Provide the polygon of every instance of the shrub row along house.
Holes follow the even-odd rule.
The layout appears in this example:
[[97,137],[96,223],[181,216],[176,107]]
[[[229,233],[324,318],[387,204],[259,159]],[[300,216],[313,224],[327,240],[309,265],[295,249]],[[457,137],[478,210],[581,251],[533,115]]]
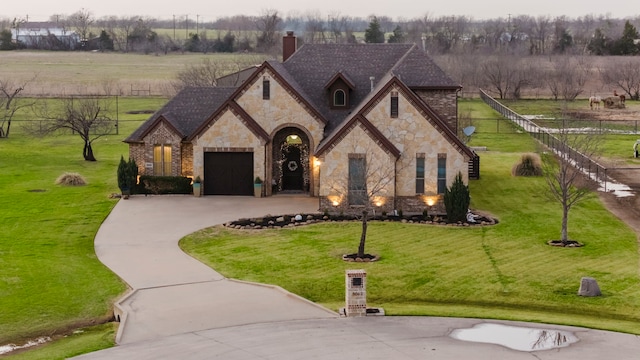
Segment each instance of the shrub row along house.
[[345,211],[368,206],[389,212],[393,210],[420,211],[440,204],[443,192],[459,172],[468,182],[470,162],[475,155],[457,136],[457,94],[461,88],[436,65],[423,50],[412,44],[306,44],[298,49],[296,37],[289,31],[283,39],[283,62],[269,61],[244,72],[249,74],[239,87],[224,87],[221,80],[218,87],[183,89],[125,140],[129,145],[130,155],[140,166],[140,174],[201,177],[204,195],[252,195],[256,176],[264,180],[263,197],[285,192],[301,192],[319,198],[320,210]]

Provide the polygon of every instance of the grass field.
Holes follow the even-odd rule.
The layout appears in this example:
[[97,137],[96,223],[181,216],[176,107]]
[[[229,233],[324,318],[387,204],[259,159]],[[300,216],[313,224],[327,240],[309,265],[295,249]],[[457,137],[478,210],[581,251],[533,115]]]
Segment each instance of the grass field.
[[5,81],[10,80],[21,84],[27,80],[31,80],[25,87],[24,94],[39,96],[43,95],[98,94],[107,94],[128,96],[132,95],[132,91],[141,90],[143,95],[166,96],[172,93],[171,83],[175,80],[178,73],[191,66],[200,64],[204,59],[212,59],[219,66],[220,76],[250,65],[262,63],[267,57],[259,54],[213,54],[191,53],[150,54],[83,52],[15,51],[1,51],[0,56],[0,79]]
[[[13,123],[10,138],[0,139],[0,229],[0,345],[40,336],[66,333],[70,330],[106,321],[110,317],[113,301],[127,289],[118,278],[96,259],[93,243],[94,236],[100,225],[117,201],[109,198],[110,194],[119,192],[116,183],[116,168],[121,155],[128,156],[128,147],[121,141],[136,128],[147,115],[126,113],[135,110],[156,109],[167,100],[159,98],[145,99],[137,98],[120,100],[120,135],[108,135],[95,141],[93,146],[98,162],[85,162],[82,157],[83,143],[78,136],[64,135],[33,139],[21,131],[23,114]],[[55,184],[55,179],[65,172],[77,172],[87,179],[88,185],[79,187],[66,187]],[[88,330],[75,338],[92,338],[87,348],[95,350],[95,337],[102,338],[100,348],[113,345],[113,336],[106,340],[92,331]],[[114,333],[112,324],[99,331]],[[83,342],[75,339],[69,343],[78,344]]]
[[[494,317],[581,325],[637,333],[640,310],[637,245],[634,234],[604,210],[594,195],[570,214],[570,236],[587,243],[583,249],[555,249],[544,245],[544,240],[559,237],[559,207],[541,196],[541,179],[510,178],[510,169],[522,152],[534,151],[536,147],[527,135],[512,131],[501,133],[479,131],[472,139],[472,145],[487,146],[491,151],[482,154],[482,180],[471,182],[472,206],[494,214],[502,222],[497,226],[480,229],[459,229],[372,223],[367,249],[384,257],[379,263],[366,265],[370,273],[370,303],[384,307],[390,314]],[[117,191],[116,168],[121,155],[127,155],[127,146],[121,141],[149,115],[127,113],[134,110],[155,110],[166,101],[162,98],[119,98],[120,134],[107,136],[96,141],[94,149],[98,162],[88,163],[82,160],[82,143],[79,138],[67,135],[38,139],[28,137],[20,131],[20,121],[15,121],[10,139],[0,139],[0,229],[0,344],[57,332],[106,320],[113,302],[125,289],[125,285],[97,260],[93,247],[94,234],[115,203],[108,195]],[[358,225],[342,224],[337,227],[310,226],[295,232],[236,233],[212,229],[189,237],[181,243],[228,276],[279,284],[292,291],[332,308],[341,305],[344,264],[336,258],[357,246]],[[36,350],[14,355],[19,359],[60,359],[113,345],[114,324],[89,328]],[[590,299],[575,297],[580,276],[595,276],[603,287],[604,297]],[[60,187],[53,182],[65,171],[80,172],[90,184],[77,188]],[[475,100],[462,102],[477,118],[496,117],[492,110]],[[310,276],[302,278],[297,274],[301,269]],[[29,115],[19,114],[18,119],[28,119]]]
[[[370,222],[367,251],[383,256],[379,263],[357,264],[368,271],[368,304],[385,308],[388,315],[428,315],[495,318],[579,325],[640,334],[640,288],[638,246],[636,236],[628,227],[604,209],[594,194],[570,212],[569,234],[571,238],[585,243],[585,247],[577,249],[558,249],[546,245],[546,241],[560,237],[561,206],[546,198],[544,180],[540,178],[515,178],[509,174],[522,153],[535,150],[536,146],[527,135],[482,133],[473,138],[474,145],[487,147],[492,150],[482,154],[482,173],[480,181],[471,181],[472,207],[491,213],[501,221],[497,226],[478,228],[462,228]],[[241,231],[213,227],[186,237],[180,243],[184,249],[228,277],[275,284],[334,310],[344,305],[344,270],[355,266],[341,261],[341,254],[356,251],[361,226],[357,223],[315,225],[291,230]],[[592,276],[598,279],[605,295],[596,299],[576,296],[581,276]],[[468,102],[475,116],[494,116],[487,108],[475,102]]]

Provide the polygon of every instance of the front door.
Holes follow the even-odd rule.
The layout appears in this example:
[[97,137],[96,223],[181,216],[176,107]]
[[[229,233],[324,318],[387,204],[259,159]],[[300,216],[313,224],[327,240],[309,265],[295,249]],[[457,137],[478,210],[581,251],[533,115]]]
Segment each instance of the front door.
[[303,167],[301,163],[301,155],[300,148],[296,146],[289,146],[287,150],[283,153],[285,160],[282,166],[283,177],[282,180],[283,182],[282,187],[284,191],[289,190],[296,190],[303,191]]

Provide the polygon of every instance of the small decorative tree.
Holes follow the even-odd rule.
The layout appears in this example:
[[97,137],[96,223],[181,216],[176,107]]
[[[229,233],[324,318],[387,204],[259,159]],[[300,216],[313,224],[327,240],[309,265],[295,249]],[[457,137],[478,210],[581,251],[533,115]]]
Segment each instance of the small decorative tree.
[[452,223],[466,220],[466,215],[469,209],[470,197],[469,189],[467,185],[465,185],[462,179],[462,175],[459,171],[453,183],[450,188],[445,189],[444,198],[444,203],[447,215],[448,222]]
[[127,196],[131,194],[131,190],[136,183],[136,181],[138,174],[138,169],[137,165],[133,159],[129,159],[128,163],[124,159],[122,155],[118,168],[117,173],[118,186],[122,192],[123,196]]

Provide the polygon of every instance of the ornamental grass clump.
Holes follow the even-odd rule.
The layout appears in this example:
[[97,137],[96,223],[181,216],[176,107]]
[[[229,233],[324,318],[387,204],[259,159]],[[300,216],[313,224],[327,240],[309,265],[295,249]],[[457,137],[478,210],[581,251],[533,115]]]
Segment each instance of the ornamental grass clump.
[[86,185],[86,181],[83,176],[77,173],[70,173],[68,172],[63,174],[56,179],[56,184],[58,185],[71,186],[81,186]]
[[515,164],[512,168],[512,176],[542,176],[542,167],[540,158],[537,154],[533,153],[526,153],[522,155],[519,163]]

